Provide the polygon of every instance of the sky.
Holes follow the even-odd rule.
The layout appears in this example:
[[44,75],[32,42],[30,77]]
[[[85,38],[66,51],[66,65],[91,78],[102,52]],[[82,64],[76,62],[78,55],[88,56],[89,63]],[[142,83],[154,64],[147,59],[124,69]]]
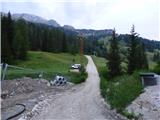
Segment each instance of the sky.
[[50,20],[48,19],[53,19],[57,21],[61,26],[66,25],[70,25],[78,29],[82,28],[89,29],[111,29],[115,28],[117,33],[120,34],[129,34],[130,32],[131,27],[134,23],[135,27],[135,31],[141,35],[139,36],[146,38],[160,41],[160,4],[159,0],[0,0],[1,2],[1,10],[2,12],[6,12],[10,11],[12,13],[27,13],[36,15],[44,18]]

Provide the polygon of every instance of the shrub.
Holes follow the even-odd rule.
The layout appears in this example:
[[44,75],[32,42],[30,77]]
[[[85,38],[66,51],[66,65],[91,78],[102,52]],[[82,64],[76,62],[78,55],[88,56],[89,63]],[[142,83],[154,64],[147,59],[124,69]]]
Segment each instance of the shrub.
[[138,72],[133,73],[135,74],[128,76],[130,75],[125,75],[118,77],[113,80],[115,81],[111,83],[109,87],[109,91],[105,94],[107,94],[108,101],[110,102],[111,106],[112,106],[118,110],[120,112],[122,112],[126,106],[130,103],[140,94],[142,90],[142,86],[140,81],[139,74]]

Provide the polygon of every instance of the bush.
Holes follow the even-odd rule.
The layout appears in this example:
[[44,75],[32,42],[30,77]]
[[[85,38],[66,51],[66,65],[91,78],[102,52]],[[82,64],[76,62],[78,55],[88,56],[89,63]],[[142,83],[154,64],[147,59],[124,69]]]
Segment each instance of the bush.
[[76,84],[77,84],[81,83],[85,81],[87,77],[87,73],[70,73],[69,77],[70,75],[70,82],[72,82]]
[[140,81],[139,72],[134,72],[134,74],[129,76],[130,75],[125,75],[118,77],[112,80],[115,81],[111,83],[109,87],[109,91],[106,93],[107,95],[108,100],[111,105],[112,106],[118,110],[120,112],[122,112],[128,104],[129,104],[140,94],[142,90],[142,86]]

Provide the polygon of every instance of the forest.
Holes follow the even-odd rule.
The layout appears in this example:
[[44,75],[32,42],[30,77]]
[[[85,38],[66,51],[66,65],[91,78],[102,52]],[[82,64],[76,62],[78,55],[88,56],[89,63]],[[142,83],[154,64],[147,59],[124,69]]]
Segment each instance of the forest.
[[27,51],[31,50],[36,51],[42,51],[58,53],[63,52],[69,52],[73,54],[77,53],[78,51],[78,38],[74,35],[67,35],[62,28],[55,28],[47,26],[42,24],[37,24],[24,21],[26,20],[21,19],[16,21],[12,20],[11,14],[9,12],[7,16],[2,16],[1,14],[2,26],[2,39],[1,37],[2,43],[2,62],[9,63],[13,63],[15,59],[16,60],[18,59],[25,60],[27,57]]
[[[2,15],[1,13],[2,35],[2,39],[1,37],[2,43],[2,62],[14,64],[14,61],[19,59],[23,60],[27,59],[27,51],[31,50],[32,51],[43,51],[57,53],[65,52],[69,53],[74,54],[79,52],[80,41],[78,35],[80,34],[76,31],[80,31],[82,33],[86,33],[90,34],[92,35],[88,36],[83,35],[84,47],[83,49],[85,54],[97,55],[98,56],[106,58],[109,54],[109,49],[111,42],[112,35],[111,30],[108,30],[108,32],[103,30],[98,32],[98,34],[94,34],[94,37],[92,32],[96,33],[96,30],[88,30],[84,29],[78,30],[73,30],[65,29],[62,27],[55,27],[39,23],[35,23],[29,22],[23,19],[13,20],[10,12],[6,15]],[[160,49],[160,42],[146,39],[137,36],[138,41],[144,45],[145,49],[145,51],[154,52],[154,55],[155,54],[153,59],[156,61],[159,59],[159,53],[158,49]],[[121,35],[116,34],[117,38],[116,38],[119,43],[119,49],[122,59],[126,59],[127,58],[127,54],[126,54],[128,50],[130,42],[130,35],[128,34],[119,34]]]

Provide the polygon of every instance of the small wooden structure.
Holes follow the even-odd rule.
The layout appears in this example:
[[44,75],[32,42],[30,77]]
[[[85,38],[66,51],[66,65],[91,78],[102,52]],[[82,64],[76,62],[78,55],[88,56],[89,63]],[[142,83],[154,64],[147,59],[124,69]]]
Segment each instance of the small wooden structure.
[[154,73],[140,73],[141,79],[142,84],[144,87],[149,86],[157,85],[158,75]]

